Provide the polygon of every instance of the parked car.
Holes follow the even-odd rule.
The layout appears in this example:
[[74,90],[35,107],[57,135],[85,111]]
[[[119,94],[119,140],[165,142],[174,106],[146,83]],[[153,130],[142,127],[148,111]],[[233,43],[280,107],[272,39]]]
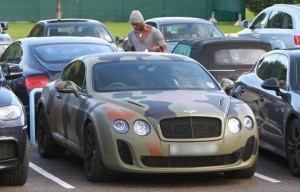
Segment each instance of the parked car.
[[25,110],[21,102],[18,98],[9,87],[8,80],[20,77],[22,74],[22,67],[17,65],[9,64],[0,65],[0,133],[0,185],[21,185],[25,184],[27,180],[29,163],[28,156],[27,132],[27,128],[26,115]]
[[300,47],[300,4],[276,4],[269,7],[260,12],[254,19],[252,22],[247,20],[243,21],[242,24],[245,29],[237,33],[237,36],[242,37],[249,37],[262,40],[271,43],[273,49],[282,49]]
[[8,29],[8,23],[3,21],[0,21],[0,57],[4,51],[8,46],[8,45],[12,43],[12,37],[4,31]]
[[249,71],[258,59],[264,54],[272,49],[270,44],[262,41],[249,38],[223,37],[215,38],[207,37],[209,38],[196,38],[188,40],[184,40],[179,42],[174,49],[172,53],[174,53],[188,56],[194,59],[200,63],[215,77],[218,82],[220,82],[222,78],[228,78],[234,80],[243,73]]
[[116,51],[123,51],[123,49],[118,45],[123,42],[123,37],[117,36],[115,40],[109,31],[104,24],[99,21],[90,19],[69,19],[55,19],[43,20],[39,21],[34,25],[29,34],[28,37],[54,36],[89,36],[101,38],[109,42]]
[[[107,52],[114,52],[113,48],[109,43],[102,39],[93,37],[32,37],[30,38],[23,38],[15,41],[8,47],[0,58],[0,65],[9,63],[19,65],[23,68],[23,75],[19,78],[13,79],[9,81],[12,90],[21,100],[25,108],[29,117],[29,96],[32,89],[41,88],[46,84],[54,80],[65,66],[73,59],[79,56],[96,53]],[[36,100],[40,95],[36,94]]]
[[[169,52],[172,52],[173,49],[179,41],[196,37],[221,37],[225,36],[223,32],[216,27],[213,23],[208,21],[204,19],[189,17],[159,17],[155,18],[145,20],[145,23],[154,27],[160,30],[164,36]],[[123,49],[128,52],[128,43],[126,38],[123,44]]]
[[111,179],[120,172],[135,173],[184,173],[207,172],[225,172],[225,176],[237,178],[251,178],[255,172],[258,149],[258,135],[255,118],[249,106],[237,99],[228,96],[219,86],[206,69],[197,62],[185,56],[167,53],[117,52],[83,56],[74,60],[63,70],[58,79],[46,85],[43,89],[38,105],[37,139],[39,152],[42,157],[51,157],[63,155],[65,150],[71,151],[82,158],[87,179],[91,181],[106,181]]
[[244,74],[237,79],[235,86],[232,91],[232,96],[233,96],[247,103],[253,111],[257,120],[259,132],[260,144],[261,147],[287,158],[291,173],[298,178],[300,175],[300,155],[299,151],[300,141],[300,107],[299,103],[300,97],[300,49],[291,49],[289,50],[274,50],[265,54],[262,58],[258,60],[256,64],[249,73]]

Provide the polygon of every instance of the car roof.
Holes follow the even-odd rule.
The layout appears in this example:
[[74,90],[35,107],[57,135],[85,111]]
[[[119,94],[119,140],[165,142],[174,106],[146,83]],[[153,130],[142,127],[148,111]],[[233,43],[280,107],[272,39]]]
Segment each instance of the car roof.
[[198,62],[193,59],[189,57],[177,54],[168,53],[148,52],[113,52],[113,54],[111,53],[104,53],[82,56],[81,59],[83,60],[88,59],[86,60],[91,60],[95,63],[102,63],[100,62],[106,63],[109,61],[113,62],[134,61],[139,61],[143,60],[152,61],[185,61]]
[[100,38],[92,37],[84,37],[66,36],[50,36],[46,37],[30,37],[22,38],[15,41],[21,42],[21,44],[33,45],[48,44],[55,44],[60,43],[58,44],[65,43],[84,43],[99,44],[103,44],[110,45],[108,42]]
[[48,25],[55,24],[62,24],[79,23],[83,23],[98,24],[102,24],[101,22],[96,20],[90,19],[85,19],[69,18],[66,18],[62,19],[53,19],[41,20],[36,23],[43,23]]
[[145,22],[157,22],[161,24],[165,24],[180,23],[200,23],[213,24],[207,20],[199,18],[193,17],[156,17],[154,18],[153,18],[145,20]]
[[180,41],[179,44],[186,44],[191,45],[192,48],[198,48],[202,47],[206,45],[222,45],[226,46],[226,44],[237,44],[241,45],[252,44],[257,44],[264,45],[270,49],[271,51],[271,47],[270,43],[266,42],[256,39],[244,37],[204,37],[200,38],[196,38],[185,40]]
[[290,48],[286,49],[279,49],[273,50],[265,54],[267,54],[278,53],[288,55],[293,57],[300,58],[300,48]]

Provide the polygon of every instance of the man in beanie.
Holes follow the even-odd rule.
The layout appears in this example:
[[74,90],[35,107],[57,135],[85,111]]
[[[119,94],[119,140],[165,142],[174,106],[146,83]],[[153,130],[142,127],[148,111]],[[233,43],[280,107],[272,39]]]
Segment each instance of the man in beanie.
[[133,30],[128,33],[128,42],[129,50],[134,51],[139,51],[160,52],[168,52],[167,48],[166,43],[162,34],[159,30],[154,27],[151,26],[144,23],[144,19],[142,15],[138,10],[134,10],[131,14],[129,20],[133,27]]

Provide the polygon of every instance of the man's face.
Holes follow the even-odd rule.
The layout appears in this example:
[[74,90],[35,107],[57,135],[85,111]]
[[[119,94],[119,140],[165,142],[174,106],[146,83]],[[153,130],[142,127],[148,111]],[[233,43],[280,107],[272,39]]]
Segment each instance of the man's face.
[[144,22],[139,22],[141,23],[132,23],[133,28],[138,31],[140,31],[142,28],[143,30]]

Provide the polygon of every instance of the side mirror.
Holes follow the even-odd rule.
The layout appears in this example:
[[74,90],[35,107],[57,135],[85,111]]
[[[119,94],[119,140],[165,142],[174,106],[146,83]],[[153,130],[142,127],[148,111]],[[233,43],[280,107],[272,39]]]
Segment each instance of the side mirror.
[[234,82],[231,80],[227,78],[222,78],[220,82],[220,85],[225,92],[229,95],[229,94],[231,90],[234,86]]
[[7,63],[5,64],[1,64],[1,67],[3,72],[6,79],[9,80],[21,77],[23,74],[23,67],[17,64]]
[[7,30],[8,28],[8,23],[6,22],[1,22],[1,27],[3,30]]
[[122,36],[117,36],[115,41],[116,41],[117,44],[123,43],[124,39]]
[[279,81],[275,78],[268,78],[270,79],[266,79],[261,85],[262,88],[269,90],[273,90],[275,91],[277,96],[278,96],[282,95],[280,94]]
[[252,22],[248,20],[244,20],[243,22],[242,20],[242,26],[245,28],[249,28],[251,23]]
[[56,88],[57,91],[61,93],[72,93],[76,96],[75,97],[79,98],[80,96],[80,95],[75,83],[71,81],[62,81],[58,83],[55,88]]

